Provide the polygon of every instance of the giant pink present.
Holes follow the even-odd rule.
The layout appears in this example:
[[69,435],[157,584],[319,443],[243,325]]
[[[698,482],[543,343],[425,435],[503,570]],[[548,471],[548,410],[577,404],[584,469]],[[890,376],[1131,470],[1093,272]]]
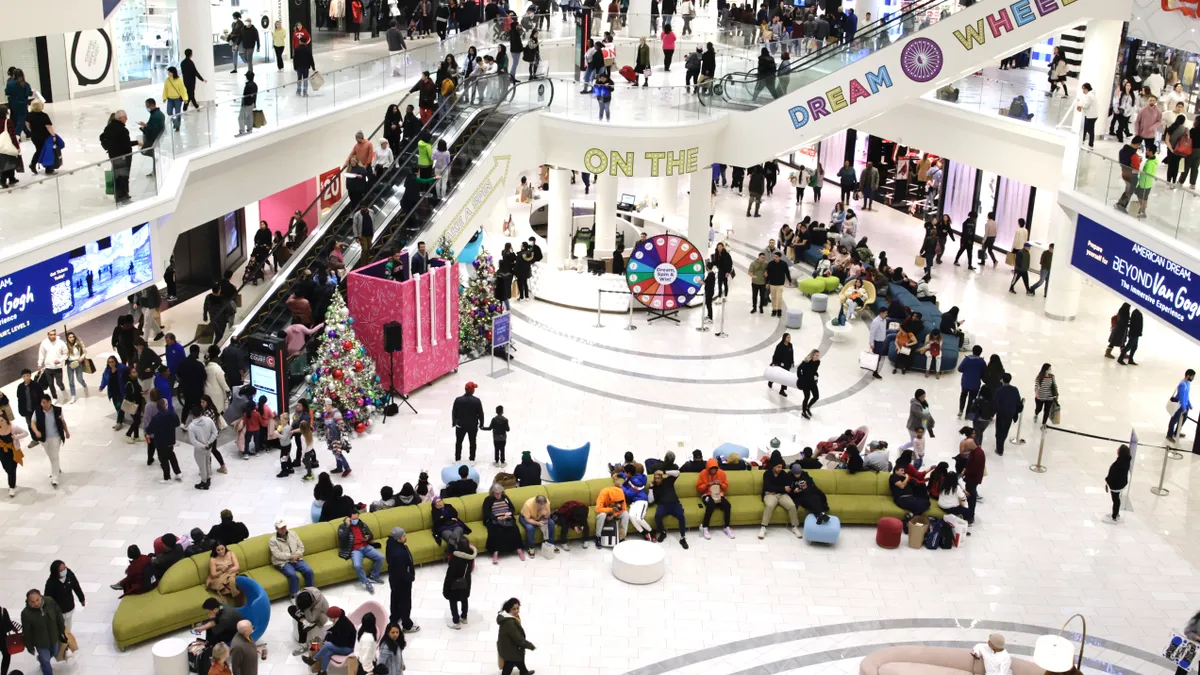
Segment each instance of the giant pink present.
[[382,277],[386,259],[352,272],[347,279],[348,309],[355,321],[354,326],[357,336],[376,365],[376,370],[385,391],[392,387],[393,359],[383,348],[383,325],[397,320],[402,326],[402,350],[394,354],[395,391],[406,394],[457,368],[459,356],[459,272],[457,264],[430,268],[429,273],[415,276],[406,281],[394,281]]

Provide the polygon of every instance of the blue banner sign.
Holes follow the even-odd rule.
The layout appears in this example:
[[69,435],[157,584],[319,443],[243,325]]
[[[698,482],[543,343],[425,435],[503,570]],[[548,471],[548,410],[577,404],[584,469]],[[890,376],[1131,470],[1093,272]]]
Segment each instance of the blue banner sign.
[[493,317],[492,346],[497,347],[508,344],[511,339],[511,315],[506,313]]
[[153,281],[152,260],[148,226],[143,224],[51,258],[0,278],[0,347],[42,330],[114,298],[126,296],[132,289]]
[[1200,341],[1200,291],[1192,292],[1189,287],[1197,273],[1156,251],[1129,239],[1080,214],[1077,221],[1073,252],[1071,261],[1072,265],[1193,338]]

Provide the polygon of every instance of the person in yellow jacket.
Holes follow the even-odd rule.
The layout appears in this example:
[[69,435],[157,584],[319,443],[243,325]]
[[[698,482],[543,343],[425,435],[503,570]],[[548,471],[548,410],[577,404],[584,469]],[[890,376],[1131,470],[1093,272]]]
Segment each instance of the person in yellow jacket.
[[283,53],[288,41],[288,34],[281,21],[276,21],[274,27],[272,34],[273,47],[275,52],[278,70],[282,71],[284,67]]
[[173,66],[168,68],[168,75],[164,83],[162,99],[166,105],[166,113],[172,124],[175,132],[179,132],[181,121],[180,115],[182,111],[184,103],[189,100],[186,87],[176,68]]
[[618,537],[620,541],[624,539],[628,529],[630,517],[627,508],[625,496],[622,486],[625,481],[623,474],[617,473],[612,476],[613,486],[602,489],[598,496],[596,504],[596,535],[595,539],[597,548],[601,547],[601,539],[600,535],[605,521],[609,519],[617,520],[619,526]]

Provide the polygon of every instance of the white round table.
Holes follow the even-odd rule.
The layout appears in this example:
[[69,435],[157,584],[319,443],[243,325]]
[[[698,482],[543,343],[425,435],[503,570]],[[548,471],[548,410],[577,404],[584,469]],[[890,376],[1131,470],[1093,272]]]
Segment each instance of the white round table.
[[825,324],[827,330],[831,333],[830,338],[831,342],[844,342],[847,340],[852,328],[848,323],[837,325],[831,320]]
[[613,551],[612,571],[615,577],[629,584],[649,584],[660,580],[665,574],[665,555],[661,545],[641,540],[629,539],[615,546]]
[[189,675],[187,652],[189,641],[178,638],[166,638],[155,643],[152,649],[155,675]]

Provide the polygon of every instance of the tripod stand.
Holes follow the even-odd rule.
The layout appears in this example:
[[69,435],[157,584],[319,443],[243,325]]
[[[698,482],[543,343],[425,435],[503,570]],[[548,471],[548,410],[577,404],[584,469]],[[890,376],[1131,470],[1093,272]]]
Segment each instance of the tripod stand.
[[[400,393],[394,389],[394,356],[395,352],[389,352],[389,388],[385,393],[388,399],[388,401],[383,412],[383,424],[386,424],[388,416],[387,407],[392,406],[397,398],[415,414],[419,414],[408,400],[408,396]],[[398,406],[396,411],[398,414]]]

